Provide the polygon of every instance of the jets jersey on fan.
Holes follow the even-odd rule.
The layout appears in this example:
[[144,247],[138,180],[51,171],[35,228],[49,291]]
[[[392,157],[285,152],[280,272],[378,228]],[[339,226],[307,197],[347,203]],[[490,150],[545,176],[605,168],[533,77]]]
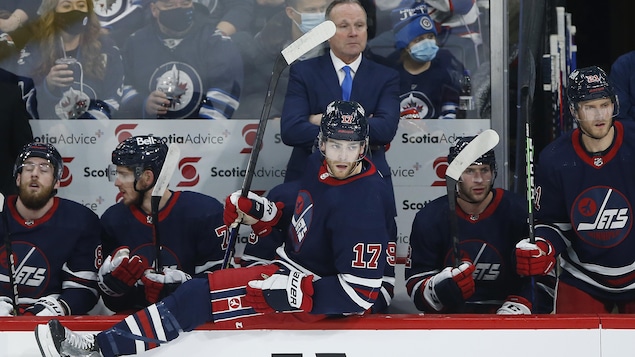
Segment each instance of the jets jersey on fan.
[[[15,208],[17,196],[10,196],[7,200],[8,210],[2,214],[7,214],[9,231],[15,262],[19,301],[22,308],[32,305],[40,298],[51,295],[65,301],[70,309],[70,314],[77,315],[85,314],[94,307],[98,300],[97,269],[99,262],[100,229],[98,216],[87,208],[77,203],[61,198],[55,197],[53,207],[42,218],[35,220],[24,220]],[[4,239],[0,251],[0,296],[12,296],[12,288],[9,284],[9,273]],[[7,231],[4,220],[0,220],[0,233],[4,238]]]
[[[176,268],[189,274],[194,277],[201,277],[206,272],[220,268],[224,255],[223,246],[226,230],[223,221],[223,205],[216,199],[199,193],[187,191],[175,191],[159,213],[159,230],[162,249],[162,264],[166,267]],[[152,216],[142,211],[135,205],[127,206],[119,202],[107,209],[100,218],[104,230],[103,243],[104,259],[120,246],[129,246],[130,256],[138,255],[151,264],[155,261],[156,250],[153,238]],[[114,297],[103,294],[105,304],[113,311],[141,308],[147,306],[143,286],[139,285],[129,294],[119,297]]]
[[231,40],[214,34],[215,30],[205,19],[201,19],[199,15],[194,17],[193,27],[184,38],[163,38],[158,31],[155,24],[151,24],[137,31],[126,43],[123,53],[126,63],[125,87],[122,103],[122,115],[133,118],[154,119],[145,110],[145,102],[151,92],[158,90],[164,91],[172,101],[165,119],[185,118],[228,119],[232,117],[234,110],[238,107],[243,79],[243,66],[240,54]]
[[399,71],[400,79],[400,111],[416,110],[420,119],[455,119],[459,98],[460,85],[459,81],[460,75],[463,71],[463,66],[447,51],[441,49],[432,61],[429,69],[417,75],[412,75],[405,70],[401,62],[394,67]]
[[[442,311],[446,313],[493,313],[500,307],[509,295],[520,295],[530,301],[534,300],[533,313],[551,311],[553,303],[551,298],[541,287],[532,298],[529,278],[521,278],[516,274],[515,265],[512,258],[516,243],[527,236],[528,232],[526,201],[511,193],[498,188],[492,190],[494,198],[485,211],[478,215],[467,215],[457,204],[456,212],[458,216],[459,248],[461,259],[472,261],[476,268],[473,276],[475,283],[475,292],[467,301],[462,311]],[[448,197],[445,195],[432,201],[417,213],[413,221],[410,239],[410,256],[406,263],[405,273],[407,292],[419,310],[430,312],[436,312],[426,302],[421,291],[421,285],[425,279],[438,273],[446,267],[454,265],[453,245],[450,230]],[[552,290],[553,282],[547,284]],[[546,276],[545,281],[551,279]]]
[[635,137],[635,126],[629,121],[618,121],[614,123],[615,137],[613,144],[604,152],[594,155],[587,153],[581,144],[581,131],[577,129],[559,138],[544,149],[540,154],[539,167],[536,173],[537,194],[536,207],[536,235],[549,240],[560,255],[562,281],[599,298],[624,301],[635,299],[635,238],[633,226],[633,203],[635,199],[635,142],[625,139]]

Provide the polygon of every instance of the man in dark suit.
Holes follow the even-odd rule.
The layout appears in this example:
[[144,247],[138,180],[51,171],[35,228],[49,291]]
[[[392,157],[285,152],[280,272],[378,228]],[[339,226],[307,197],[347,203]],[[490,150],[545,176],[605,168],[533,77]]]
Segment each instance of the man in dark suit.
[[[13,168],[15,160],[24,144],[31,142],[33,138],[32,130],[28,119],[32,116],[27,112],[24,98],[34,94],[21,92],[28,90],[29,85],[23,82],[20,84],[18,83],[24,79],[0,68],[0,106],[0,126],[0,192],[5,195],[13,194],[17,193],[16,184],[13,173]],[[31,88],[33,90],[32,81]]]
[[[353,100],[358,102],[365,108],[370,128],[370,158],[392,188],[390,169],[385,157],[385,148],[392,140],[397,131],[399,120],[399,74],[394,70],[371,61],[361,55],[367,44],[367,15],[358,0],[334,0],[326,10],[326,18],[333,21],[338,29],[335,34],[329,41],[330,51],[322,56],[296,63],[290,69],[290,76],[281,118],[281,134],[283,142],[294,148],[287,166],[285,182],[300,178],[319,131],[319,124],[323,112],[330,102],[337,99]],[[345,77],[344,66],[349,66],[353,80],[350,98],[343,98],[341,85]]]

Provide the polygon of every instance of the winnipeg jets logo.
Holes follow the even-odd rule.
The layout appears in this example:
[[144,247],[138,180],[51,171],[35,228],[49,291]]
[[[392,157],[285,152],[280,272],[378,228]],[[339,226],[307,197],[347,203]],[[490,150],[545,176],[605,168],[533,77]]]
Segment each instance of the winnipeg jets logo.
[[100,21],[105,22],[112,20],[124,12],[130,12],[139,6],[132,6],[128,9],[124,0],[96,0],[94,3],[94,11]]
[[597,186],[587,189],[578,196],[574,202],[571,209],[571,214],[573,226],[582,240],[594,246],[605,248],[612,247],[619,244],[627,235],[632,227],[632,213],[629,202],[620,192],[608,187]]
[[170,100],[170,104],[167,115],[168,118],[186,118],[198,111],[199,106],[203,99],[203,84],[199,73],[190,64],[179,62],[167,62],[156,69],[152,75],[148,84],[151,92],[155,90],[163,91]]
[[416,109],[419,113],[419,119],[425,119],[436,118],[436,114],[433,105],[431,101],[427,96],[427,95],[419,91],[413,91],[400,95],[400,109],[402,112],[411,109]]

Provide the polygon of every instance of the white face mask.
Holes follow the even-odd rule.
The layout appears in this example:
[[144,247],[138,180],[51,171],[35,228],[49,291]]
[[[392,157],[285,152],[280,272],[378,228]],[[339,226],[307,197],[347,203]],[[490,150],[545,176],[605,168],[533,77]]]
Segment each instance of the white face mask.
[[325,21],[325,12],[313,13],[302,13],[292,8],[293,11],[301,16],[301,23],[299,24],[294,20],[292,20],[297,27],[304,33],[306,33],[321,23]]

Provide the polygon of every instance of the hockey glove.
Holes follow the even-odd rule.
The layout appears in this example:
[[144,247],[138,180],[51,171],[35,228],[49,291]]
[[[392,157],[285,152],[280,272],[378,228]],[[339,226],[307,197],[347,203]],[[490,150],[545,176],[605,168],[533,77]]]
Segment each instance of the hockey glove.
[[11,298],[4,296],[0,296],[0,317],[13,316],[13,301]]
[[164,268],[162,273],[158,273],[150,269],[146,270],[141,279],[144,286],[146,300],[151,303],[155,303],[173,292],[184,282],[191,279],[190,275],[177,269],[168,268]]
[[24,315],[48,316],[61,316],[68,315],[70,310],[66,303],[52,296],[46,296],[41,298],[33,305],[25,310]]
[[520,296],[510,295],[500,308],[498,309],[496,313],[502,315],[526,315],[531,314],[531,310],[532,304],[526,299]]
[[534,244],[530,243],[528,238],[524,239],[517,243],[515,252],[516,260],[516,267],[517,273],[521,276],[544,275],[548,274],[555,265],[555,250],[550,242],[540,237],[535,238],[536,243]]
[[448,267],[444,268],[441,272],[427,279],[423,284],[423,295],[425,300],[434,310],[439,311],[445,309],[453,309],[463,304],[465,300],[472,296],[475,290],[475,283],[472,275],[475,270],[475,266],[468,262],[463,262],[458,268]]
[[99,279],[98,284],[102,291],[109,296],[118,297],[123,295],[129,291],[142,276],[144,271],[148,268],[148,264],[140,257],[136,255],[129,257],[129,251],[128,247],[120,247],[114,252],[112,256],[108,256],[100,268],[98,274]]
[[241,196],[241,191],[236,191],[226,198],[224,214],[224,222],[227,227],[235,227],[239,223],[243,223],[251,226],[255,234],[262,237],[267,235],[272,232],[272,227],[276,225],[280,219],[284,205],[282,202],[273,202],[250,191],[247,198]]
[[300,311],[311,312],[313,304],[312,297],[314,291],[312,283],[313,274],[308,276],[298,270],[283,267],[275,272],[273,275],[263,280],[254,280],[249,282],[246,288],[245,302],[257,312],[266,313],[302,310]]

